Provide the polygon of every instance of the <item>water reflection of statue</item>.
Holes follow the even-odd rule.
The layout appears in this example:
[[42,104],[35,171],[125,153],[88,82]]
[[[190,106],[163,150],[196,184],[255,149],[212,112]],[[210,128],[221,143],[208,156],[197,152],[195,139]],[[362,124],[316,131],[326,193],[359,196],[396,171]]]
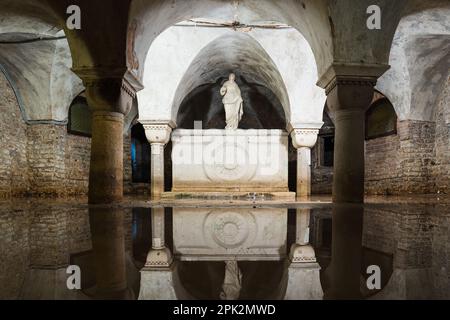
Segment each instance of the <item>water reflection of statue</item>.
[[243,100],[241,96],[241,92],[238,86],[235,81],[235,74],[231,73],[229,77],[229,80],[225,82],[220,91],[220,93],[223,97],[222,101],[224,105],[226,116],[226,129],[235,130],[238,128],[239,123],[242,118],[243,112]]
[[225,267],[225,275],[224,282],[222,286],[222,291],[220,295],[221,300],[236,300],[239,298],[242,287],[242,274],[238,266],[237,261],[225,261],[226,266]]

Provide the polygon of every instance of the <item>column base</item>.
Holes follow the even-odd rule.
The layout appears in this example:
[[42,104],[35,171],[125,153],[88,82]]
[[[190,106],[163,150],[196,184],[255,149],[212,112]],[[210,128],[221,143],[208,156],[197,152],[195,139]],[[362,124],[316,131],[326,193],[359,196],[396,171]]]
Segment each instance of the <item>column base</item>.
[[309,245],[303,245],[294,244],[291,249],[290,257],[288,263],[286,274],[287,279],[285,281],[287,282],[284,300],[322,300],[324,295],[320,280],[320,267],[316,260],[314,249]]
[[291,263],[287,269],[286,274],[287,278],[286,282],[287,282],[286,292],[284,298],[286,300],[322,300],[324,295],[320,280],[320,267],[318,263]]
[[167,267],[144,267],[141,271],[141,282],[139,296],[138,300],[176,300],[178,299],[175,288],[175,276],[176,270],[175,263],[171,263],[171,265]]
[[173,262],[173,258],[172,254],[168,248],[163,248],[161,249],[151,249],[149,253],[148,254],[144,269],[147,270],[161,269],[165,269],[170,268]]

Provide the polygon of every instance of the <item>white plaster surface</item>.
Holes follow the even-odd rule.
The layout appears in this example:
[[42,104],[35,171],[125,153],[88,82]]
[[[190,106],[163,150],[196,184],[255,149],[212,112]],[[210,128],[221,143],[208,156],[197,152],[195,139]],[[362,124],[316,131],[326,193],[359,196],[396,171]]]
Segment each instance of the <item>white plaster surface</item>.
[[445,8],[439,8],[426,10],[406,16],[401,20],[394,37],[389,63],[392,67],[378,81],[376,88],[389,98],[393,105],[400,120],[419,120],[432,121],[437,99],[445,84],[450,70],[450,57],[448,53],[450,49],[450,22],[448,18],[450,14],[450,4]]
[[214,83],[219,77],[227,77],[230,72],[240,73],[250,80],[270,88],[278,98],[283,106],[288,122],[321,122],[323,109],[326,98],[324,90],[316,86],[318,74],[313,53],[306,39],[295,29],[270,30],[256,29],[244,33],[222,28],[197,28],[173,26],[164,31],[153,43],[147,55],[143,82],[145,89],[138,93],[140,118],[148,120],[161,119],[176,121],[177,112],[185,96],[197,87],[207,83]]

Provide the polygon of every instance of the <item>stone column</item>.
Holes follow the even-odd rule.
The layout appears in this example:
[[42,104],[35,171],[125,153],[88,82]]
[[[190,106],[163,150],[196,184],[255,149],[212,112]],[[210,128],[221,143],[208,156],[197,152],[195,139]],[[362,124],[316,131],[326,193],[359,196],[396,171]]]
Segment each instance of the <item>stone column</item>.
[[294,147],[297,149],[297,198],[311,196],[311,149],[316,144],[319,131],[319,129],[323,124],[312,125],[314,126],[296,125],[294,126],[291,132],[291,136]]
[[364,210],[362,204],[335,204],[333,208],[332,221],[332,248],[331,263],[325,271],[325,277],[326,281],[329,285],[325,293],[325,299],[359,299],[362,297],[361,290],[361,274],[363,218]]
[[310,213],[310,209],[297,209],[296,214],[296,243],[292,246],[290,254],[290,258],[293,263],[312,262],[316,262],[316,259],[314,249],[310,246],[309,241],[309,233]]
[[309,243],[309,233],[310,209],[297,209],[296,239],[296,243],[292,245],[288,262],[287,277],[288,275],[285,299],[290,300],[294,300],[313,299],[317,300],[323,298],[323,292],[320,280],[320,267],[317,262],[314,249]]
[[335,141],[334,164],[333,187],[333,201],[339,203],[343,202],[348,203],[362,203],[364,199],[364,153],[365,131],[365,113],[367,108],[372,100],[374,91],[373,87],[376,82],[366,79],[360,79],[351,81],[347,79],[337,79],[328,91],[328,96],[329,106],[334,114],[335,124]]
[[333,188],[333,203],[363,203],[364,199],[364,153],[365,131],[365,113],[373,98],[376,81],[389,67],[382,65],[341,65],[333,64],[320,80],[318,84],[326,89],[328,106],[333,115],[335,127],[335,142]]
[[170,121],[158,121],[138,120],[143,124],[147,138],[151,146],[151,199],[159,199],[164,191],[164,150],[165,146],[170,140],[172,129],[176,126]]
[[147,257],[147,260],[145,266],[146,269],[164,268],[168,268],[171,266],[173,259],[172,255],[170,251],[165,244],[165,212],[164,208],[153,208],[151,213],[152,229],[152,247]]
[[121,209],[107,207],[89,208],[91,236],[96,274],[96,288],[95,297],[101,299],[132,299],[132,294],[128,287],[126,269],[125,246],[125,233],[124,224],[125,212]]
[[89,203],[94,204],[109,203],[122,200],[123,196],[123,129],[124,117],[131,109],[133,100],[136,96],[136,92],[142,88],[138,81],[124,68],[114,69],[88,68],[90,69],[77,69],[73,71],[81,77],[86,88],[86,96],[92,112],[92,129],[91,152],[89,183]]

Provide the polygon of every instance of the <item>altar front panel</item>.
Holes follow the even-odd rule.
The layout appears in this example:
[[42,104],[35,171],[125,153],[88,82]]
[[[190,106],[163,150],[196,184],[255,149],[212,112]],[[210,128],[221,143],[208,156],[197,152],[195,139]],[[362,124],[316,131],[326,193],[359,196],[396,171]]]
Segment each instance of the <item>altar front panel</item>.
[[172,133],[173,192],[186,192],[191,193],[202,192],[288,192],[288,134],[280,130],[191,130],[178,129]]
[[178,259],[186,261],[222,261],[237,260],[260,261],[283,260],[286,256],[287,224],[287,209],[273,208],[268,209],[222,208],[173,208],[173,226],[174,254]]

